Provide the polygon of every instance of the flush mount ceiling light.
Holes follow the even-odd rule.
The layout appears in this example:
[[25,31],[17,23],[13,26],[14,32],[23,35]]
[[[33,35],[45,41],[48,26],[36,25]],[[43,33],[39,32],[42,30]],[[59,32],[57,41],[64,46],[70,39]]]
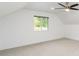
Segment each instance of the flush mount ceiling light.
[[61,8],[51,8],[52,10],[57,9],[63,9],[68,12],[71,10],[79,10],[79,9],[73,7],[79,6],[79,4],[78,3],[71,5],[69,5],[69,2],[65,2],[64,4],[60,3],[57,4],[63,7]]

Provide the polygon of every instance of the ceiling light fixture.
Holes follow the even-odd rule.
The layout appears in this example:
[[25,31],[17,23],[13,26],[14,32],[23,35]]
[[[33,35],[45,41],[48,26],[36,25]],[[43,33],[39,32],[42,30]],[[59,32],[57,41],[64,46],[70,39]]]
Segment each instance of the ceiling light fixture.
[[71,10],[68,8],[66,8],[65,11],[68,12]]
[[56,8],[51,8],[53,10]]
[[79,3],[77,3],[70,5],[70,3],[68,2],[63,3],[65,4],[59,3],[57,4],[63,7],[55,8],[51,8],[51,10],[63,9],[64,11],[68,12],[72,10],[79,11],[79,8],[76,8],[74,7],[79,6]]

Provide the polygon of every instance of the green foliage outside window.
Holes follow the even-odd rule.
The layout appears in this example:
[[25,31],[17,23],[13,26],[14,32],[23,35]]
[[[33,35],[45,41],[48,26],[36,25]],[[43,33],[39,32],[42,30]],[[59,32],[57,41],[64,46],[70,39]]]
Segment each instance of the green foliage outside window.
[[48,17],[36,16],[34,16],[34,30],[37,31],[47,30],[48,26]]

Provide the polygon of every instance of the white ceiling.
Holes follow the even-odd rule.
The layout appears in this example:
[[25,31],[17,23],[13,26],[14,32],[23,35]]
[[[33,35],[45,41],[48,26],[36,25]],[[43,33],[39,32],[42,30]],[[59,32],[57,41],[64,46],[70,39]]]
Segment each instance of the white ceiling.
[[[61,6],[56,3],[58,2],[34,2],[36,3],[32,2],[30,4],[29,2],[26,6],[27,9],[37,10],[51,12],[49,13],[54,13],[56,15],[61,19],[63,23],[68,24],[79,24],[79,11],[75,11],[71,10],[70,12],[67,12],[63,10],[51,10],[52,6],[54,8],[59,8],[60,7],[61,9]],[[77,2],[70,2],[70,6],[71,5],[75,3],[79,3]],[[79,6],[77,7],[75,8],[79,8]]]
[[15,2],[16,3],[10,2],[0,2],[0,17],[1,17],[8,14],[13,12],[25,6],[26,4],[27,3]]
[[[24,7],[24,8],[34,10],[44,11],[48,12],[53,13],[59,17],[62,21],[63,23],[68,24],[79,24],[79,11],[74,11],[66,12],[63,10],[51,10],[52,7],[56,8],[60,7],[60,8],[62,7],[58,5],[57,2],[26,2],[28,3],[24,2],[17,2],[11,3],[13,2],[8,3],[10,2],[6,3],[7,2],[4,3],[0,2],[0,17],[8,14],[20,9]],[[77,3],[75,2],[72,3],[71,1],[70,5],[75,4],[73,3]],[[78,9],[79,7],[79,6],[77,7]]]

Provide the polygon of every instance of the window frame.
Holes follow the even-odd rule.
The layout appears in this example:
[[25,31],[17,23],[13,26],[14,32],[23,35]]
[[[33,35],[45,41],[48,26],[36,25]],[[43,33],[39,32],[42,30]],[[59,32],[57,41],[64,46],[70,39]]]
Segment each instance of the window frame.
[[[47,31],[48,29],[49,20],[48,22],[49,18],[50,17],[42,16],[36,16],[36,15],[32,17],[35,18],[33,17],[43,18],[39,20],[41,20],[41,23],[45,24],[43,22],[44,19],[45,20],[44,18],[48,19],[45,21],[47,21],[47,25],[45,30],[42,24],[40,27],[41,27],[40,30],[35,30],[35,22],[34,25],[34,31]],[[33,18],[34,21],[33,22],[36,20],[34,19]],[[42,19],[43,19],[43,20],[42,20]]]

